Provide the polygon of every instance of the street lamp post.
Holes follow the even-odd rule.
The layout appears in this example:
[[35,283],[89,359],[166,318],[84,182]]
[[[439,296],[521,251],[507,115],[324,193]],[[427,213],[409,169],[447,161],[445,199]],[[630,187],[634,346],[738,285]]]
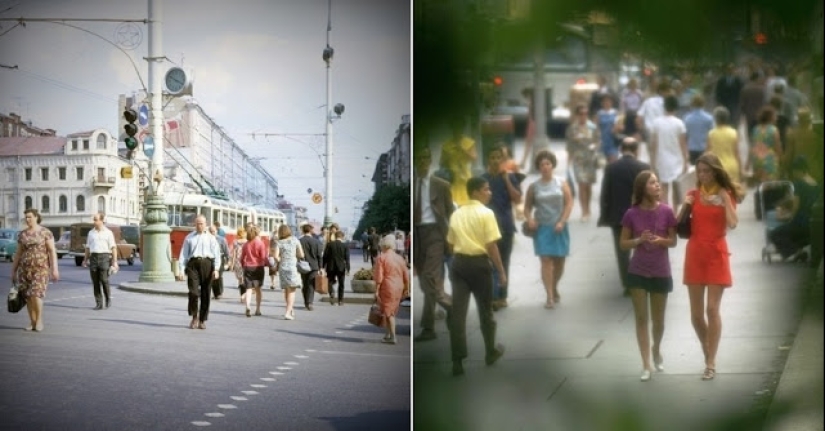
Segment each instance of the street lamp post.
[[326,64],[326,98],[325,121],[326,155],[325,178],[325,209],[324,226],[330,226],[332,223],[333,206],[332,205],[332,162],[333,146],[332,125],[332,99],[331,76],[331,62],[333,57],[334,51],[330,44],[331,20],[331,0],[328,0],[328,19],[326,48],[323,51],[323,58]]

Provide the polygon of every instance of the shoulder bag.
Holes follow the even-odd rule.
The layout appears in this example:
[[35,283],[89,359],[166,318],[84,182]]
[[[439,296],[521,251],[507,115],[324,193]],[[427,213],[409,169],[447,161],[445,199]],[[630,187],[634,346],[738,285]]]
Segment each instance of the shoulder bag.
[[305,260],[299,260],[297,263],[297,269],[299,273],[303,275],[308,274],[312,271],[309,262]]
[[679,238],[685,239],[689,239],[691,235],[691,222],[692,204],[684,204],[684,205],[677,221],[676,231]]

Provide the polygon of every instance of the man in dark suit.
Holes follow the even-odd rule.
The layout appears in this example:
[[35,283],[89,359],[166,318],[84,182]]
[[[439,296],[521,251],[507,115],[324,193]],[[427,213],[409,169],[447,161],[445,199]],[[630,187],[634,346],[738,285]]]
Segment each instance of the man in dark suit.
[[326,270],[330,286],[330,292],[331,296],[330,301],[331,305],[335,305],[336,303],[332,288],[337,278],[338,284],[338,292],[337,305],[343,306],[344,298],[344,281],[345,275],[348,275],[350,271],[350,263],[349,248],[343,243],[344,232],[336,231],[334,241],[332,237],[325,247],[322,260],[324,269]]
[[368,240],[369,242],[369,249],[371,265],[375,266],[375,261],[380,251],[380,246],[381,236],[377,232],[376,227],[370,227],[369,230]]
[[744,114],[747,124],[747,135],[750,142],[753,129],[757,122],[759,112],[765,104],[765,86],[763,82],[761,76],[758,72],[752,72],[750,80],[742,89],[740,95],[740,105],[741,113]]
[[313,226],[308,223],[301,226],[302,235],[299,239],[304,252],[304,259],[309,263],[311,270],[309,273],[301,275],[302,281],[302,293],[306,309],[312,311],[313,307],[315,279],[321,266],[322,258],[322,253],[321,242],[312,235]]
[[421,321],[422,332],[415,337],[415,341],[425,341],[437,338],[434,327],[436,304],[440,305],[449,312],[453,300],[444,290],[444,263],[448,245],[446,239],[450,217],[454,209],[451,191],[449,183],[430,174],[431,154],[429,148],[420,148],[414,152],[414,182],[413,259],[415,270],[419,279],[419,284],[424,294],[424,306]]
[[716,84],[714,93],[717,105],[721,105],[728,109],[730,113],[731,123],[735,129],[738,129],[740,114],[739,103],[741,91],[744,85],[742,80],[735,72],[735,65],[731,63],[726,66],[725,75],[719,78]]
[[619,246],[619,240],[622,228],[622,218],[631,205],[633,187],[636,176],[642,171],[651,168],[648,164],[637,160],[638,152],[638,143],[633,137],[626,137],[621,144],[621,157],[605,167],[601,188],[600,205],[600,214],[597,225],[611,227],[614,241],[614,248],[618,264],[621,282],[624,289],[624,295],[628,296],[627,274],[629,263],[630,251],[622,250]]

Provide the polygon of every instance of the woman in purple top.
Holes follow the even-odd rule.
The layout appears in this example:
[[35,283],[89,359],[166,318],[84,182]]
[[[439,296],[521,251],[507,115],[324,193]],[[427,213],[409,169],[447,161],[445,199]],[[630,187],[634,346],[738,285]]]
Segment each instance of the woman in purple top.
[[[649,170],[644,170],[637,175],[633,188],[632,206],[623,216],[620,243],[621,248],[626,250],[633,249],[628,271],[627,279],[635,314],[637,340],[643,362],[642,381],[648,381],[651,376],[650,358],[652,353],[656,371],[664,371],[660,347],[664,329],[664,319],[668,293],[672,291],[673,285],[667,248],[676,246],[676,221],[673,211],[668,205],[659,202],[661,186],[655,174]],[[653,344],[651,349],[648,325],[649,313],[652,321]],[[650,314],[648,310],[648,295],[650,306]]]

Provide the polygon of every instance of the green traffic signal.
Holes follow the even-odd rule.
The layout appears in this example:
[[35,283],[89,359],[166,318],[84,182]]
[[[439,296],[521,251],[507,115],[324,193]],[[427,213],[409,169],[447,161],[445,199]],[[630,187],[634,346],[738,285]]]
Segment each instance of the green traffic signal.
[[137,119],[137,112],[132,109],[126,109],[123,113],[124,118],[127,124],[124,125],[124,131],[127,136],[124,140],[125,145],[127,149],[131,151],[136,149],[138,145],[138,139],[134,136],[138,133],[138,128],[136,124],[134,124]]
[[136,138],[132,136],[125,138],[124,143],[125,141],[125,145],[128,150],[133,150],[137,148],[138,144],[137,138]]

